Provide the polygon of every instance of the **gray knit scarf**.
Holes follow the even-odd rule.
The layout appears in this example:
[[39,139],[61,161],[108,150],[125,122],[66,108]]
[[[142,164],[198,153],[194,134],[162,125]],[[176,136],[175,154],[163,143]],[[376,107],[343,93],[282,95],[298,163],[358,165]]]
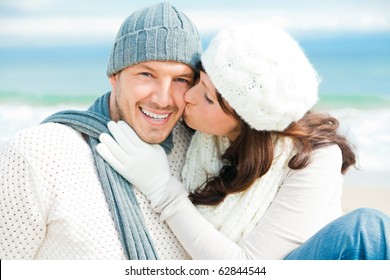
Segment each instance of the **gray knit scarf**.
[[[41,123],[53,122],[67,125],[84,134],[92,151],[97,169],[105,196],[115,223],[127,258],[132,260],[153,259],[159,259],[147,228],[146,227],[143,216],[133,189],[133,186],[114,170],[109,164],[104,161],[96,150],[96,146],[99,142],[98,137],[103,132],[108,133],[107,124],[110,120],[109,107],[109,101],[110,91],[96,100],[92,106],[86,111],[77,111],[71,110],[59,112],[51,115]],[[172,134],[161,144],[166,152],[169,153],[173,147]]]

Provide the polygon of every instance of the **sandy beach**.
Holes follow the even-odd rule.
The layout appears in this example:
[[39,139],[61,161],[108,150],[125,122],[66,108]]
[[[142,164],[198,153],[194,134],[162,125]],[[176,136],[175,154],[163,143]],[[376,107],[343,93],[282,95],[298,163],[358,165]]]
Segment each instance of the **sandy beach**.
[[389,215],[390,215],[390,185],[389,174],[386,172],[369,172],[352,170],[349,175],[347,174],[344,182],[343,197],[343,211],[346,213],[357,208],[364,207],[375,208]]
[[374,208],[380,210],[390,216],[390,189],[381,187],[370,186],[364,187],[358,187],[344,186],[343,205],[343,209],[345,213],[358,208],[365,207]]

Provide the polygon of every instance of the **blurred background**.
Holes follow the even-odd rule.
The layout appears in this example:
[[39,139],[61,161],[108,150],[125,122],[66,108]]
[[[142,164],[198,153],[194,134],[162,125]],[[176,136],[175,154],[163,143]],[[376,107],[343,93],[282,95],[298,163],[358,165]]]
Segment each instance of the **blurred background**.
[[[198,27],[205,49],[210,39],[220,28],[242,22],[270,22],[286,28],[300,43],[322,78],[320,89],[320,101],[315,109],[328,111],[341,121],[340,129],[353,142],[357,149],[359,170],[353,170],[346,177],[346,190],[351,189],[349,197],[352,204],[359,198],[364,206],[379,206],[390,205],[390,33],[390,0],[332,0],[324,1],[302,0],[291,1],[285,0],[264,1],[260,0],[198,1],[169,1],[175,6],[186,13]],[[4,144],[17,130],[37,124],[51,113],[64,109],[85,109],[97,97],[111,89],[105,74],[108,57],[118,29],[123,20],[133,11],[158,1],[102,0],[0,0],[0,145]],[[368,188],[372,190],[386,190],[372,200],[364,191]]]

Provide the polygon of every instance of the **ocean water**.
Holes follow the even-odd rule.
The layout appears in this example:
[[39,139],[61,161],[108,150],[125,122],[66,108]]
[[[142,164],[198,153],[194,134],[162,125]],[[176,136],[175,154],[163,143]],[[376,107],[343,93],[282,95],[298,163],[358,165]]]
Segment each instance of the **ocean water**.
[[[310,36],[296,36],[311,61],[321,76],[322,80],[319,91],[320,100],[314,109],[329,112],[338,118],[341,123],[340,129],[356,146],[360,169],[390,174],[390,33],[376,34],[317,34]],[[96,98],[111,89],[105,73],[107,61],[111,48],[111,44],[97,46],[81,46],[48,48],[0,48],[0,146],[19,129],[39,124],[47,115],[60,110],[69,109],[86,109]],[[208,39],[204,39],[204,46],[208,45]],[[390,183],[386,183],[390,188]]]

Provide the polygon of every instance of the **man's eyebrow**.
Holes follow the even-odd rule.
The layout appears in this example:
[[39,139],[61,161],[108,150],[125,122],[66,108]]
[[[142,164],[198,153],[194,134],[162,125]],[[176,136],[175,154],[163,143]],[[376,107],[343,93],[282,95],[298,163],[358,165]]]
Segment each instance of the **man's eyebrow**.
[[185,73],[177,76],[182,76],[190,78],[194,78],[194,74],[191,72],[187,72],[189,73]]
[[142,71],[143,70],[156,71],[155,69],[147,65],[139,65]]
[[[157,70],[150,66],[146,65],[140,65],[141,70],[147,70],[152,72],[156,72]],[[183,77],[194,78],[194,73],[191,71],[188,72],[183,74],[177,75],[178,76]]]

